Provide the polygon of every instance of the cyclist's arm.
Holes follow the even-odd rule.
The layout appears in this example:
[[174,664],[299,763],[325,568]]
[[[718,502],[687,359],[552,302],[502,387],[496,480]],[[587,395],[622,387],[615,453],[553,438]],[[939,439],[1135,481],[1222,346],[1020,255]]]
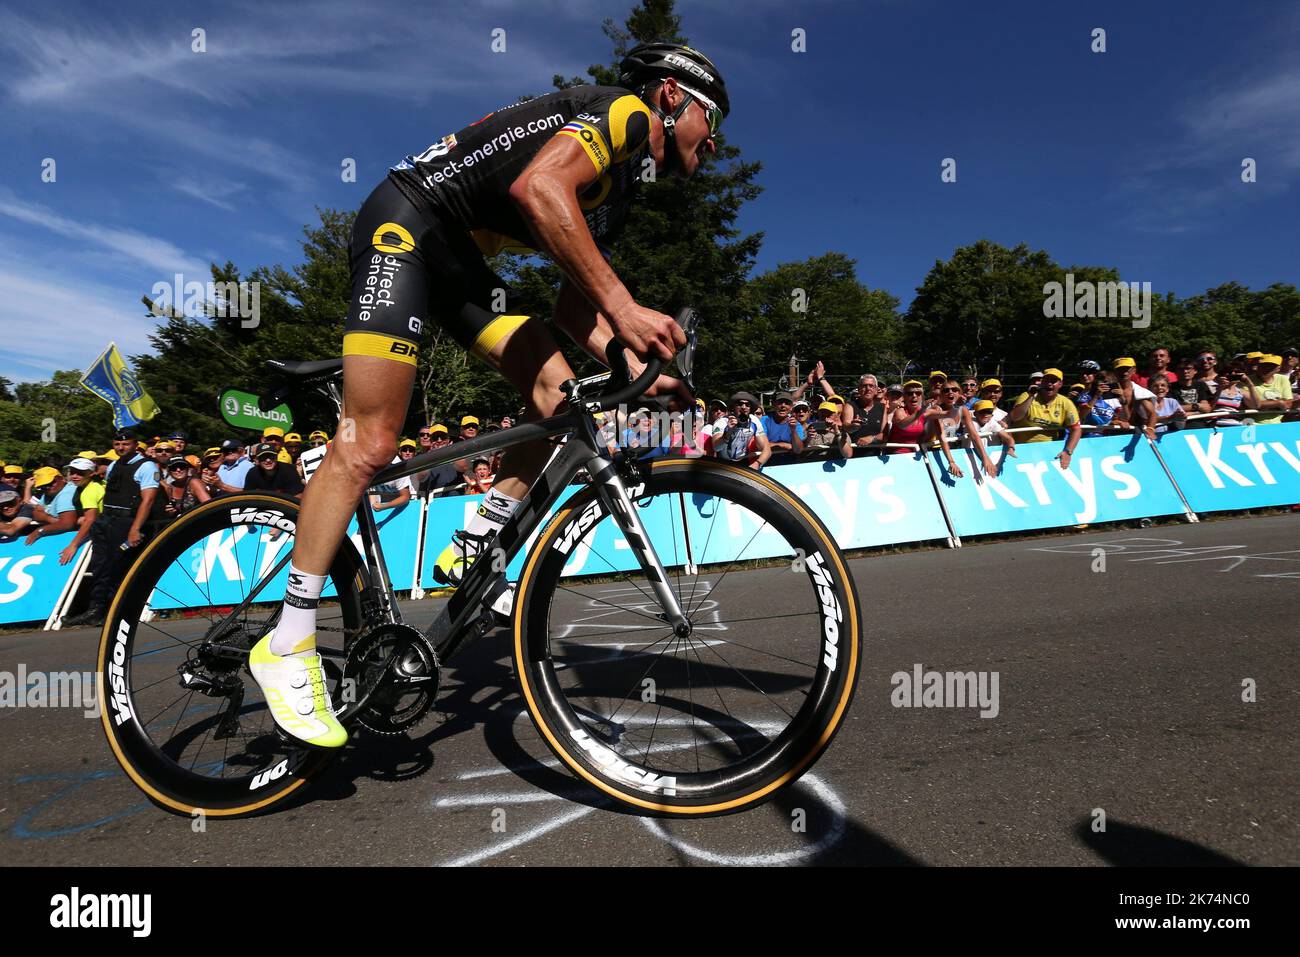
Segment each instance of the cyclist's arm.
[[[608,319],[591,304],[571,281],[565,280],[561,286],[554,312],[555,323],[585,351],[604,364],[607,344],[616,334]],[[662,374],[657,381],[646,393],[651,396],[676,395],[688,406],[694,399],[680,380]],[[629,373],[635,379],[645,364],[634,355],[628,355]]]
[[602,341],[595,343],[602,348],[613,334],[610,319],[617,323],[624,339],[633,351],[644,356],[654,352],[669,362],[686,339],[682,330],[668,318],[638,305],[598,250],[578,203],[578,193],[596,181],[600,172],[576,140],[567,136],[554,136],[510,187],[510,196],[538,244],[593,307]]

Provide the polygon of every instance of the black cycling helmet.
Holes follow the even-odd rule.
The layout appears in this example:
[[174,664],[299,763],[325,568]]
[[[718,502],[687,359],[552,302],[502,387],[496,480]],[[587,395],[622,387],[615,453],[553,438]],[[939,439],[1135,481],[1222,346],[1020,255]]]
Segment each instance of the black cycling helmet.
[[685,45],[665,42],[639,44],[627,53],[621,62],[618,83],[625,88],[639,90],[651,83],[671,76],[694,88],[716,103],[725,118],[729,113],[730,105],[724,80],[711,60],[697,50]]

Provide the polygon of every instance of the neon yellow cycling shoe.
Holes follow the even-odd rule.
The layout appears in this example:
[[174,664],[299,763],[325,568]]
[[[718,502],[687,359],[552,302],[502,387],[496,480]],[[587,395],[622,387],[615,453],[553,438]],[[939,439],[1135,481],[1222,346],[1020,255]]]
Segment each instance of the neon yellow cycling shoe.
[[432,574],[435,581],[443,586],[459,587],[467,570],[485,549],[491,540],[491,536],[481,536],[462,530],[453,533],[452,541],[437,558]]
[[[273,630],[259,640],[250,652],[249,665],[253,676],[263,691],[268,707],[276,723],[285,733],[306,743],[320,747],[339,747],[346,743],[348,734],[334,715],[326,688],[319,654],[292,653],[283,657],[275,655],[270,649]],[[314,632],[302,641],[294,651],[315,646]]]

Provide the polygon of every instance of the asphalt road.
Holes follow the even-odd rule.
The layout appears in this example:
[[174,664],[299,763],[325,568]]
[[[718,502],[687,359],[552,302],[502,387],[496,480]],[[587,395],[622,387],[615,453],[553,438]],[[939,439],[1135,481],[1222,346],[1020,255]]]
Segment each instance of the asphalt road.
[[[0,709],[0,859],[9,864],[559,864],[694,865],[708,863],[983,865],[1216,864],[1293,865],[1300,863],[1300,701],[1295,615],[1300,579],[1300,514],[1065,536],[864,558],[852,563],[864,606],[864,669],[848,722],[825,757],[799,783],[759,810],[705,821],[663,822],[611,810],[555,764],[519,703],[503,638],[487,638],[449,669],[443,688],[457,710],[430,721],[415,742],[340,758],[297,806],[249,821],[209,821],[204,831],[147,803],[112,760],[98,721],[73,708]],[[899,674],[919,667],[924,671],[974,671],[997,676],[996,716],[981,717],[980,707],[896,707]],[[0,635],[0,671],[93,670],[97,631]],[[429,622],[438,603],[424,600],[405,607],[412,624]],[[1254,686],[1254,701],[1243,701],[1243,683]]]

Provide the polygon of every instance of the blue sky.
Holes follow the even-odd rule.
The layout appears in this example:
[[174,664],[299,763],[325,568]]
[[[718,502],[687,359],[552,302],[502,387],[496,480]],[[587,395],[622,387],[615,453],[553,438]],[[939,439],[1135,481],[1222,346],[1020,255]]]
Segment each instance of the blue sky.
[[[728,139],[763,164],[763,196],[744,210],[742,228],[767,232],[759,269],[837,249],[857,258],[860,280],[908,301],[934,261],[981,237],[1044,248],[1063,264],[1112,265],[1126,278],[1186,296],[1234,278],[1252,287],[1297,280],[1300,173],[1300,4],[1276,2],[976,3],[749,0],[742,4],[682,0],[683,30],[723,69],[733,96]],[[355,208],[393,162],[526,92],[546,92],[554,73],[574,75],[610,54],[601,19],[624,20],[630,4],[581,0],[481,0],[472,6],[442,2],[119,3],[0,4],[0,319],[6,332],[0,374],[21,381],[88,364],[112,338],[127,352],[145,351],[151,323],[138,298],[177,272],[206,281],[208,261],[231,259],[242,268],[299,261],[301,226],[316,219],[315,206]],[[1240,182],[1242,158],[1257,160],[1258,183]],[[957,160],[957,183],[939,181],[944,157]],[[1107,53],[1089,51],[1094,27],[1106,29]],[[340,162],[356,159],[357,183],[341,182]],[[206,30],[207,53],[191,51],[192,29]],[[806,30],[807,53],[790,51],[794,28]],[[56,159],[57,181],[41,182],[41,163]],[[506,30],[506,52],[489,48],[494,28]]]

